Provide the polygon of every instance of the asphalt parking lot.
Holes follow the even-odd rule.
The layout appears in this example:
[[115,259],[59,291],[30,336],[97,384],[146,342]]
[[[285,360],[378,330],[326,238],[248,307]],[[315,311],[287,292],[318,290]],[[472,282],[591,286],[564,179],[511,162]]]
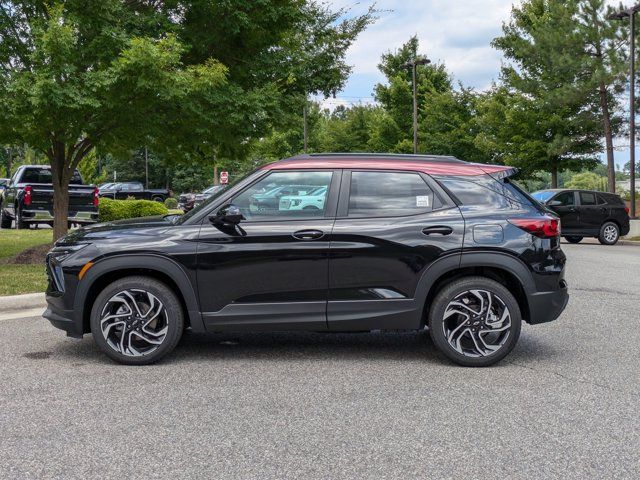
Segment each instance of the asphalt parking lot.
[[188,333],[170,359],[152,367],[122,367],[100,354],[89,336],[81,341],[69,339],[38,317],[0,321],[0,477],[5,478],[339,478],[640,478],[640,327],[640,246],[603,247],[595,244],[563,245],[569,259],[570,304],[558,322],[533,327],[525,326],[517,349],[500,365],[485,370],[456,367],[435,352],[427,334],[371,334],[337,335],[305,334],[199,336]]

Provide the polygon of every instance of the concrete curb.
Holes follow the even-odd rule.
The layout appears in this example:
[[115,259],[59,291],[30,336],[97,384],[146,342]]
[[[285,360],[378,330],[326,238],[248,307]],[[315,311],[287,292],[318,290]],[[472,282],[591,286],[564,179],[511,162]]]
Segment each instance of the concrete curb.
[[39,308],[46,309],[45,293],[33,293],[31,294],[8,296],[4,296],[0,297],[0,312],[5,313],[15,311],[25,310]]

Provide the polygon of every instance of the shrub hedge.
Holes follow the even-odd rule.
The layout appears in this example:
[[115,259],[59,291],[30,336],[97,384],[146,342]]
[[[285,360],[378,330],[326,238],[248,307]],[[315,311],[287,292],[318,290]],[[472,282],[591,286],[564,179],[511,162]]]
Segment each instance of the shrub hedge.
[[176,209],[178,206],[178,201],[177,199],[172,197],[169,197],[165,199],[164,204],[168,209]]
[[116,200],[105,198],[100,198],[99,205],[99,218],[101,222],[111,221],[132,218],[144,217],[169,214],[166,206],[159,202],[144,200]]

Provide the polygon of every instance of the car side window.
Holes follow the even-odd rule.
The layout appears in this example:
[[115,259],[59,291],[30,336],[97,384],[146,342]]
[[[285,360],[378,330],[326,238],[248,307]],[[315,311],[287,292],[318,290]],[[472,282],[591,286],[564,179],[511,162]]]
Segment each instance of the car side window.
[[248,221],[274,220],[281,219],[302,219],[321,218],[325,216],[326,203],[333,172],[327,171],[274,171],[245,190],[229,202],[238,207]]
[[565,206],[574,206],[575,204],[575,197],[573,192],[563,192],[555,197],[553,200],[560,202],[560,205]]
[[417,173],[403,172],[366,172],[354,171],[351,175],[351,181],[348,212],[348,217],[407,216],[432,211],[434,203],[434,193],[421,176]]
[[596,195],[595,193],[585,192],[581,192],[579,193],[580,197],[580,202],[582,206],[593,206],[597,205]]

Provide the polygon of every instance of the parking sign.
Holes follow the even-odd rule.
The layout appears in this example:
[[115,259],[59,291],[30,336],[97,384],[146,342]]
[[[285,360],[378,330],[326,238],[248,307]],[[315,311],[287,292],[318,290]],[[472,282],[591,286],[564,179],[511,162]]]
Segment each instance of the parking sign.
[[222,171],[220,174],[220,183],[223,184],[227,184],[228,182],[228,172],[226,171]]

